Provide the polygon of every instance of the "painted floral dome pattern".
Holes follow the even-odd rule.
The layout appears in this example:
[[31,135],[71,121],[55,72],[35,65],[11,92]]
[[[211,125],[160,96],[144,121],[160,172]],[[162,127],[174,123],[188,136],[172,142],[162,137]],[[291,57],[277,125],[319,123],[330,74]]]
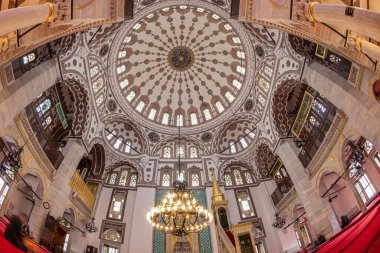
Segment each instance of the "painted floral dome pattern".
[[162,9],[158,12],[151,13],[138,21],[127,31],[117,53],[115,72],[119,88],[128,104],[132,108],[141,116],[162,125],[187,127],[201,124],[223,114],[235,100],[241,90],[244,83],[246,72],[246,55],[242,41],[233,28],[228,22],[219,16],[203,8],[187,6],[175,6]]

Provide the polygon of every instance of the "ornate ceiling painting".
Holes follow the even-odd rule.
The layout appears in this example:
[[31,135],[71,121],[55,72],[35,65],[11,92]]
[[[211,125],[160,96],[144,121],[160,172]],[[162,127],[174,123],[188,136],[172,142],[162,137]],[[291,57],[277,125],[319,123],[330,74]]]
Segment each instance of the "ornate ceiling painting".
[[[288,125],[288,119],[283,119],[284,114],[273,96],[277,93],[277,99],[285,95],[280,92],[289,80],[299,80],[304,58],[292,48],[287,34],[273,29],[267,29],[259,25],[242,23],[229,18],[229,1],[190,1],[168,1],[140,0],[135,3],[134,20],[127,20],[121,24],[109,25],[90,29],[86,33],[78,34],[72,47],[60,56],[63,78],[80,84],[89,99],[86,109],[86,121],[81,135],[90,150],[96,143],[104,146],[106,174],[117,164],[127,163],[138,170],[140,183],[152,183],[159,167],[172,166],[163,157],[163,148],[172,146],[173,152],[178,141],[178,126],[181,126],[181,142],[188,147],[198,147],[198,158],[184,159],[193,161],[187,167],[195,166],[208,168],[214,164],[213,160],[217,159],[221,172],[231,164],[243,164],[252,171],[256,182],[266,178],[271,161],[264,159],[273,149],[279,136],[283,135],[282,124]],[[235,143],[235,150],[231,150],[231,143]]]

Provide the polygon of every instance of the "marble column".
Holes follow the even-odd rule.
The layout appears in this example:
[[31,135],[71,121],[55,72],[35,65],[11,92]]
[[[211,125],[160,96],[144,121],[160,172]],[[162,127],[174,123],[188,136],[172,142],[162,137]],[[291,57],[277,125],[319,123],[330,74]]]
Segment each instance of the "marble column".
[[365,9],[349,6],[344,5],[324,4],[320,4],[317,2],[312,2],[305,5],[305,9],[304,10],[307,18],[311,21],[319,23],[325,23],[334,27],[346,30],[349,29],[357,33],[362,34],[377,40],[378,42],[380,39],[380,13],[373,11]]
[[308,177],[304,168],[297,155],[297,148],[292,141],[282,141],[277,149],[277,153],[281,159],[287,170],[287,171],[293,182],[302,204],[306,212],[306,215],[312,227],[315,240],[322,233],[327,239],[340,230],[340,225],[331,206],[326,198],[321,198],[318,194],[317,190]]
[[57,7],[51,3],[47,3],[42,5],[34,5],[28,6],[9,9],[0,11],[0,36],[4,35],[19,29],[43,23],[47,23],[51,22],[54,15]]
[[380,151],[380,123],[380,104],[355,87],[349,84],[348,81],[343,78],[335,72],[316,62],[314,62],[306,68],[304,77],[307,84],[318,92],[337,107],[339,109],[343,111],[348,117],[352,128],[354,128],[358,130],[360,134],[373,143],[376,149]]

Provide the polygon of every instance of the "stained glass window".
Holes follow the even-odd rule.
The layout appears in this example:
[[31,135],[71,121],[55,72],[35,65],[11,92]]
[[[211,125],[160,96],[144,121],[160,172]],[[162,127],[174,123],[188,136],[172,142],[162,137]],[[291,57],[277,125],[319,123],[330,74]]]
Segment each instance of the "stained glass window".
[[236,148],[234,142],[230,142],[230,153],[233,153],[231,154],[236,153]]
[[240,207],[241,214],[242,218],[246,218],[250,217],[255,216],[255,211],[254,213],[253,205],[249,196],[248,192],[245,190],[242,192],[237,192],[238,200]]
[[225,94],[225,96],[230,103],[232,103],[235,98],[228,90]]
[[191,147],[190,150],[190,158],[197,158],[198,156],[197,148],[195,147]]
[[130,181],[130,186],[132,187],[136,187],[137,183],[137,175],[132,175]]
[[243,182],[240,171],[236,169],[236,170],[233,171],[233,172],[235,179],[236,185],[242,185],[243,183]]
[[185,149],[183,144],[180,144],[182,145],[177,146],[176,151],[176,157],[179,158],[177,157],[185,158]]
[[206,120],[210,120],[212,118],[210,113],[209,109],[204,109],[203,111],[205,119]]
[[319,101],[315,100],[313,100],[312,106],[313,110],[315,110],[319,115],[323,116],[326,111],[326,109]]
[[102,78],[99,79],[95,82],[94,83],[92,87],[93,87],[93,91],[96,93],[97,92],[102,88],[104,83]]
[[96,76],[99,72],[99,68],[97,65],[93,67],[90,69],[90,76],[92,77]]
[[314,126],[319,127],[320,125],[319,121],[312,115],[311,115],[309,119],[309,122]]
[[219,113],[222,113],[224,110],[224,108],[221,102],[218,101],[218,103],[217,101],[215,105]]
[[164,174],[162,177],[162,186],[167,187],[171,186],[170,185],[170,175],[168,174]]
[[269,90],[269,82],[262,78],[260,78],[259,81],[259,86],[266,92],[270,91]]
[[198,174],[193,174],[192,177],[192,186],[199,186],[200,185],[199,181],[199,177]]
[[234,79],[232,83],[234,87],[240,90],[241,89],[242,83],[235,79]]
[[251,183],[253,183],[253,181],[250,173],[249,172],[245,172],[245,176],[246,182],[250,184]]
[[164,113],[162,119],[162,124],[167,125],[168,125],[169,121],[169,114],[168,113]]
[[152,120],[154,120],[157,110],[153,108],[150,110],[150,112],[148,118]]
[[366,140],[363,145],[364,145],[364,149],[367,155],[369,155],[371,152],[373,148],[373,144],[367,140]]
[[124,192],[115,192],[113,195],[112,199],[111,204],[108,215],[108,218],[117,219],[121,219],[122,217],[126,195],[126,193]]
[[119,185],[122,186],[126,186],[128,174],[128,171],[127,170],[123,170],[121,173],[119,181]]
[[46,127],[51,124],[52,120],[51,116],[49,116],[44,120],[43,125],[45,127]]
[[137,111],[140,112],[142,111],[145,105],[146,104],[142,101],[140,101],[136,108]]
[[230,175],[228,174],[225,175],[225,180],[226,186],[232,186],[232,180]]
[[22,57],[23,61],[23,63],[24,65],[29,63],[35,60],[35,53],[31,53],[27,55]]
[[171,148],[169,147],[164,147],[163,156],[165,158],[171,158]]
[[190,114],[191,124],[194,125],[198,124],[198,121],[196,113],[192,113]]
[[135,96],[136,95],[134,91],[131,91],[126,98],[128,102],[131,102]]
[[273,73],[273,69],[267,66],[265,66],[264,71],[264,72],[268,77],[272,77]]
[[37,106],[36,110],[38,114],[40,117],[46,113],[51,107],[51,100],[47,98],[48,99],[46,99]]
[[116,182],[117,173],[112,173],[110,176],[109,180],[109,184],[115,184]]
[[177,125],[178,126],[183,126],[183,115],[182,114],[178,114],[177,117],[177,123],[176,121]]
[[96,105],[99,106],[103,103],[104,97],[102,93],[96,100]]

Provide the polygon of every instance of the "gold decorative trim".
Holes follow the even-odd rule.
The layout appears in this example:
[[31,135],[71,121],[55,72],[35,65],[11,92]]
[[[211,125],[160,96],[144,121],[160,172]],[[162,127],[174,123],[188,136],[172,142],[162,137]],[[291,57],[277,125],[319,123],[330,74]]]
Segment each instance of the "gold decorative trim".
[[308,7],[308,12],[309,16],[312,20],[312,21],[316,23],[320,23],[315,14],[314,10],[314,6],[317,4],[320,4],[317,2],[311,2]]
[[295,137],[298,138],[301,133],[302,130],[309,114],[314,98],[311,94],[305,91],[305,93],[302,100],[300,108],[298,111],[296,118],[294,122],[291,130]]
[[83,180],[80,175],[78,169],[73,175],[70,182],[70,185],[72,189],[89,209],[92,210],[93,207],[95,202],[96,197],[95,196],[91,191],[87,185]]
[[269,0],[270,3],[275,7],[279,9],[287,9],[288,7],[286,3],[281,4],[283,5],[277,3],[273,0]]
[[47,24],[50,23],[55,13],[55,8],[53,4],[49,2],[44,4],[47,5],[49,8],[49,13],[45,21],[43,22]]
[[88,7],[93,4],[96,0],[90,0],[90,1],[82,5],[77,5],[76,4],[75,9],[80,10],[82,10]]

